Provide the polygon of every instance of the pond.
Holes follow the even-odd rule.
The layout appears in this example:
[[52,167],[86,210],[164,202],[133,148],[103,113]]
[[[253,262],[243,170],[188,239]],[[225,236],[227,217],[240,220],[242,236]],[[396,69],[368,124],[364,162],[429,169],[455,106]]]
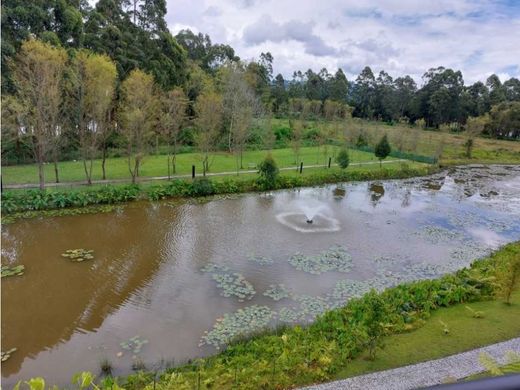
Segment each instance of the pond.
[[3,385],[9,387],[21,379],[43,375],[49,384],[67,385],[73,373],[85,369],[99,375],[101,361],[109,359],[115,375],[129,374],[137,361],[151,370],[214,353],[233,338],[266,326],[310,322],[316,315],[372,288],[380,289],[408,280],[432,278],[468,265],[472,260],[507,242],[520,239],[520,166],[459,167],[429,177],[401,180],[339,184],[320,187],[192,201],[135,202],[109,213],[24,220],[2,227],[2,265],[25,265],[24,275],[2,278],[2,350],[17,349],[2,366]]

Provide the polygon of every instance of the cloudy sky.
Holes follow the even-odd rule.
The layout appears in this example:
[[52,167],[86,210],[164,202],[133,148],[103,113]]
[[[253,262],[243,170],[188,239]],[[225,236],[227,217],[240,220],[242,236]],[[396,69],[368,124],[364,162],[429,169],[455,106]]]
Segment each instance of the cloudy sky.
[[495,72],[503,79],[520,76],[520,0],[282,0],[168,0],[167,22],[173,34],[186,27],[196,32],[208,33],[214,42],[230,44],[243,60],[258,58],[261,52],[270,51],[274,57],[274,71],[290,78],[294,70],[320,69],[325,67],[332,73],[340,66],[351,80],[367,65],[371,66],[374,72],[384,69],[393,76],[411,74],[419,83],[422,74],[430,67],[444,66],[462,70],[466,84],[483,79]]

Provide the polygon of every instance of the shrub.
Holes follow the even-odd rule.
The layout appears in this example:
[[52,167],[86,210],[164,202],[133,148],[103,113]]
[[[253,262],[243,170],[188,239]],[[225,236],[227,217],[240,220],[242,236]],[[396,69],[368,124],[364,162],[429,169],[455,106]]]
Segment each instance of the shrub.
[[207,196],[215,194],[215,189],[211,180],[205,177],[200,177],[202,178],[197,178],[193,181],[189,195],[192,196]]
[[340,167],[340,168],[345,169],[348,167],[350,161],[349,160],[349,156],[348,152],[346,148],[342,148],[339,152],[336,158],[336,161]]
[[269,153],[261,163],[260,163],[258,172],[260,176],[257,181],[259,188],[266,190],[275,188],[276,182],[279,172],[279,170],[275,161]]
[[380,160],[380,167],[381,165],[381,161],[387,157],[391,152],[391,148],[386,134],[384,134],[384,135],[376,146],[374,153],[376,157]]

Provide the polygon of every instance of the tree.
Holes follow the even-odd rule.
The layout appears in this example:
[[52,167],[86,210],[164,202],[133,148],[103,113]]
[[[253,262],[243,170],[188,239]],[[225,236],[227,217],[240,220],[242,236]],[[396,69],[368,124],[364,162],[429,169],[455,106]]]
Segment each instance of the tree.
[[160,129],[163,136],[166,139],[168,147],[167,163],[168,171],[168,178],[170,178],[170,170],[174,175],[176,172],[176,156],[181,129],[186,119],[186,112],[188,101],[186,96],[181,88],[176,88],[167,92],[162,95],[161,104]]
[[81,50],[76,53],[73,63],[74,102],[77,112],[77,124],[79,136],[80,150],[83,161],[84,169],[88,184],[92,184],[92,173],[93,161],[97,156],[98,148],[104,140],[109,125],[108,120],[112,107],[117,76],[116,66],[108,56],[96,54],[86,50]]
[[466,149],[466,157],[470,160],[472,157],[472,152],[474,144],[474,138],[477,136],[482,134],[484,130],[486,125],[489,121],[489,116],[482,116],[480,117],[470,117],[467,119],[466,128],[467,139],[464,145]]
[[363,320],[365,325],[366,339],[370,359],[374,360],[376,355],[377,349],[382,347],[382,339],[385,334],[385,326],[383,322],[386,318],[387,312],[384,299],[374,290],[372,290],[364,296],[365,306],[363,312]]
[[239,169],[243,169],[243,165],[242,156],[246,141],[249,135],[250,126],[257,103],[256,98],[253,91],[246,80],[244,71],[239,67],[232,64],[230,66],[224,67],[219,71],[221,78],[223,94],[223,100],[225,119],[226,123],[229,127],[228,136],[228,148],[235,153],[237,174],[239,173]]
[[156,122],[157,108],[157,99],[155,93],[155,88],[154,81],[152,76],[138,69],[131,72],[127,79],[124,80],[121,86],[121,99],[119,113],[121,125],[119,130],[126,145],[128,162],[128,168],[132,178],[132,183],[136,183],[136,179],[139,175],[139,170],[142,165],[148,143],[152,134],[152,130]]
[[293,151],[295,159],[295,164],[298,166],[300,163],[300,151],[302,142],[303,134],[303,123],[301,119],[295,119],[290,121],[291,131],[292,129],[291,142],[291,147]]
[[511,304],[511,296],[517,285],[517,283],[520,279],[520,254],[516,249],[512,249],[506,252],[506,257],[504,260],[497,264],[495,271],[495,279],[497,287],[496,291],[496,295],[500,298],[507,304]]
[[390,153],[391,149],[390,145],[388,141],[387,134],[384,134],[384,135],[376,146],[375,149],[375,155],[380,161],[380,168],[382,165],[382,160],[386,158]]
[[14,62],[10,62],[14,84],[16,88],[16,95],[21,107],[23,121],[20,130],[31,137],[33,154],[38,166],[40,190],[45,188],[45,182],[43,165],[46,160],[58,123],[62,101],[62,81],[67,55],[64,49],[55,47],[37,40],[30,40],[24,42]]
[[277,178],[279,173],[279,170],[276,163],[271,154],[268,154],[263,161],[259,164],[259,171],[260,177],[258,183],[261,188],[265,190],[272,189],[275,187]]
[[372,119],[375,111],[374,107],[375,103],[375,78],[371,68],[367,66],[362,71],[356,80],[354,93],[355,107],[355,114],[361,117]]
[[195,121],[197,129],[194,138],[196,144],[202,156],[203,170],[203,175],[205,176],[210,167],[209,158],[210,153],[214,150],[222,120],[223,107],[222,102],[222,97],[213,92],[205,92],[199,96],[195,104],[195,111],[196,117]]
[[348,166],[350,161],[348,152],[346,148],[342,148],[339,152],[336,158],[336,162],[337,162],[341,169],[346,169]]
[[348,81],[344,73],[341,69],[338,69],[334,76],[330,79],[329,83],[329,87],[330,99],[334,101],[341,102],[345,102],[347,98],[349,90],[349,86]]

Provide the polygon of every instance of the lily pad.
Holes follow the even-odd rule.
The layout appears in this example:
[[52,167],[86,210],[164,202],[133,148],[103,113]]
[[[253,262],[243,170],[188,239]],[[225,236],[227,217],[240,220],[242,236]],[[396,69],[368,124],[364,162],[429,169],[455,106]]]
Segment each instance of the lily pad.
[[1,352],[1,362],[4,362],[8,360],[15,351],[17,351],[17,348],[12,348],[7,351],[5,351]]
[[212,279],[217,282],[217,287],[222,290],[221,295],[225,297],[236,296],[240,302],[252,299],[256,292],[250,282],[248,282],[242,274],[230,272],[230,270],[226,267],[213,264],[209,264],[202,269],[203,272],[211,273]]
[[94,250],[78,249],[69,249],[64,252],[61,256],[69,259],[74,262],[81,262],[87,260],[93,259],[94,258],[93,254]]
[[263,295],[271,298],[276,301],[278,301],[284,298],[288,298],[290,295],[290,291],[286,288],[284,284],[280,284],[276,285],[270,285],[268,290],[265,291]]
[[144,345],[148,343],[148,340],[144,339],[142,339],[137,335],[127,340],[120,343],[121,347],[126,350],[131,351],[135,354],[139,354],[141,350]]
[[352,257],[346,250],[346,249],[340,246],[334,246],[315,256],[308,256],[298,253],[290,257],[289,262],[292,265],[297,269],[308,273],[317,275],[328,271],[349,272],[352,265]]
[[12,266],[2,265],[1,268],[1,277],[18,276],[20,276],[24,274],[25,266],[23,265]]

